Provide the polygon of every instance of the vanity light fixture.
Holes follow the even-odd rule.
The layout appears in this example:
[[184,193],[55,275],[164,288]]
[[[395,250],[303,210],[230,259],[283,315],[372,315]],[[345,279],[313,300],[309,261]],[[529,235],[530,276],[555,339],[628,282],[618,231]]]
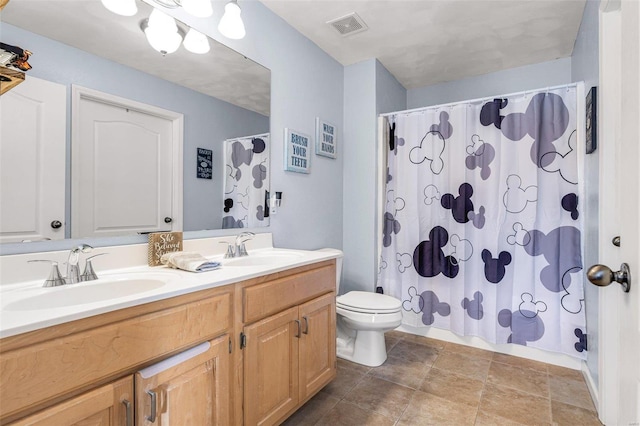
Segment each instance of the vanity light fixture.
[[174,18],[157,9],[154,9],[148,19],[142,22],[141,27],[144,32],[149,43],[152,47],[163,55],[175,52],[179,47],[182,41],[182,36],[179,32],[178,27]]
[[218,25],[218,29],[223,36],[232,39],[242,39],[246,34],[244,25],[241,16],[241,10],[236,0],[230,0],[225,6],[225,12]]
[[204,54],[210,51],[210,47],[209,42],[207,36],[198,31],[191,28],[187,33],[184,39],[183,46],[189,51],[193,53],[200,54]]
[[132,16],[136,14],[138,10],[136,4],[136,0],[101,0],[102,4],[110,11],[119,15],[126,16]]
[[152,0],[157,4],[164,7],[173,9],[179,7],[183,7],[186,12],[196,17],[204,18],[209,17],[213,14],[213,8],[212,10],[211,0]]

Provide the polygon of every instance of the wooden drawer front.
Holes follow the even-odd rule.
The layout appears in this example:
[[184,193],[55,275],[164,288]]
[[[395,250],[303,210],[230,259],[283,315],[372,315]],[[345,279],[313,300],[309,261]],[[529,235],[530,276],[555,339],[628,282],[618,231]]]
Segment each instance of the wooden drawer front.
[[215,337],[231,327],[231,293],[225,293],[217,296],[129,319],[4,353],[0,359],[0,404],[3,418],[8,418],[18,412],[44,404],[55,398],[159,358],[166,354],[180,350]]
[[265,283],[243,288],[243,295],[244,312],[243,319],[245,323],[250,323],[276,313],[314,297],[336,289],[335,281],[336,277],[335,264],[334,264]]

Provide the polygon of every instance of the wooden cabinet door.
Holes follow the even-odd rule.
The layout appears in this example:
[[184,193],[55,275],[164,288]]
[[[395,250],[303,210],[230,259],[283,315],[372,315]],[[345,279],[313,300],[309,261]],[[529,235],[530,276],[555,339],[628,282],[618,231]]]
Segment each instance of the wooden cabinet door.
[[49,408],[40,412],[11,424],[11,426],[63,426],[133,426],[133,378],[130,376],[98,388]]
[[335,297],[334,293],[329,293],[299,306],[299,314],[302,324],[302,336],[299,343],[299,358],[300,400],[303,401],[308,397],[312,395],[334,378],[336,374],[336,324]]
[[245,327],[246,345],[244,356],[244,417],[246,426],[275,424],[283,416],[298,405],[299,390],[298,363],[298,343],[301,333],[297,307],[293,307],[249,326]]
[[228,334],[198,346],[138,372],[135,376],[136,386],[136,411],[137,425],[180,426],[225,426],[229,425],[230,403],[230,359]]

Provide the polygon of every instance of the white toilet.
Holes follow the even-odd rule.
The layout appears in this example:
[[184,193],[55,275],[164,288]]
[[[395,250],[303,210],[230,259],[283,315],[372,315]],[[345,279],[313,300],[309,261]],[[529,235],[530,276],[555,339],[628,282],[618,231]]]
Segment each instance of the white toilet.
[[[387,357],[384,333],[398,327],[402,321],[401,301],[393,297],[372,292],[358,291],[351,291],[336,298],[337,328],[337,357],[345,359],[360,364],[373,367],[383,364]],[[337,259],[336,294],[339,290],[342,266],[342,252],[334,249],[323,249],[340,255]]]

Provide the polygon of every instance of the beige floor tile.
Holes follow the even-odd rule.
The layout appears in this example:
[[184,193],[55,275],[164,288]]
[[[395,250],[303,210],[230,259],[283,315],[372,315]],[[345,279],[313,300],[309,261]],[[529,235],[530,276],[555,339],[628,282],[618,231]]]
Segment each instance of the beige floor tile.
[[488,414],[481,410],[479,410],[475,422],[475,426],[523,426],[522,424],[499,416],[495,415]]
[[425,362],[428,366],[432,365],[438,356],[439,350],[431,346],[419,344],[414,342],[410,342],[405,340],[401,340],[389,351],[388,355],[403,359],[409,362]]
[[476,407],[478,406],[484,385],[482,381],[459,375],[443,370],[433,368],[428,373],[420,388],[421,391],[428,393],[453,402],[462,403]]
[[571,426],[575,425],[586,426],[601,426],[602,424],[597,417],[597,414],[593,411],[556,401],[551,401],[552,409],[552,420],[554,425],[565,426]]
[[430,362],[424,361],[412,361],[399,357],[389,355],[383,365],[373,368],[369,373],[369,375],[380,378],[415,389],[419,388],[428,372],[430,368]]
[[370,371],[371,367],[360,364],[355,363],[344,359],[338,358],[337,361],[338,367],[340,367],[357,371],[364,373],[366,373]]
[[401,340],[400,338],[392,337],[390,337],[385,334],[385,345],[387,353]]
[[414,390],[379,378],[367,376],[345,396],[344,401],[354,404],[367,411],[372,411],[390,418],[397,420],[405,409],[410,400]]
[[447,342],[439,340],[417,335],[407,333],[403,333],[403,341],[411,342],[431,347],[437,350],[442,350],[446,346]]
[[467,425],[473,425],[476,417],[477,407],[461,403],[453,402],[425,392],[416,391],[407,408],[402,415],[397,425],[454,425],[458,426]]
[[282,424],[285,426],[309,426],[314,425],[337,404],[338,404],[340,400],[324,392],[320,392],[306,403]]
[[340,402],[329,411],[326,415],[322,417],[316,425],[321,426],[393,426],[396,421],[380,414],[365,410],[349,403],[344,402]]
[[359,383],[366,375],[369,368],[365,369],[351,368],[349,365],[339,361],[338,363],[337,374],[336,378],[326,386],[324,388],[322,392],[339,399],[341,399]]
[[583,380],[575,380],[549,376],[550,392],[550,396],[552,400],[557,401],[576,406],[595,412],[595,408],[586,384]]
[[497,362],[492,362],[487,379],[487,383],[513,388],[547,398],[549,398],[549,389],[548,374],[536,370],[512,366],[510,365]]
[[452,372],[456,374],[462,375],[483,381],[486,379],[491,362],[489,359],[481,359],[467,356],[452,352],[443,351],[439,355],[432,367]]
[[551,412],[549,399],[526,393],[510,388],[503,387],[487,383],[485,386],[480,404],[479,411],[489,416],[493,416],[502,417],[509,420],[526,425],[548,425],[551,421]]
[[449,342],[445,345],[444,351],[456,352],[463,355],[475,357],[485,359],[492,359],[494,352],[473,347]]
[[549,372],[547,368],[548,364],[511,355],[504,354],[498,353],[494,353],[493,361],[507,364],[518,367],[525,368],[533,369],[544,373]]
[[584,376],[580,370],[575,370],[558,366],[552,365],[547,366],[550,377],[551,376],[556,377],[560,377],[574,380],[579,381],[584,381]]

